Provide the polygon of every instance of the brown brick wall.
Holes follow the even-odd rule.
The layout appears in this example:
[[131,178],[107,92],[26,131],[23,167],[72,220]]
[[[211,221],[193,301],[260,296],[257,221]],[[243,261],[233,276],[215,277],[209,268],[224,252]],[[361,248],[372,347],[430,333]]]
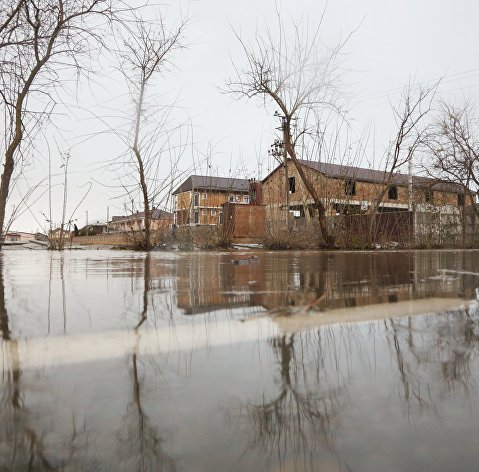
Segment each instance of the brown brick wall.
[[[383,184],[355,181],[355,195],[346,195],[345,190],[345,179],[338,179],[328,178],[308,167],[304,167],[305,174],[315,184],[321,198],[326,198],[332,201],[339,200],[347,202],[374,201],[384,187]],[[267,205],[278,205],[283,206],[285,202],[285,176],[283,168],[279,168],[263,183],[263,203]],[[293,163],[288,162],[288,177],[295,177],[295,193],[289,193],[290,206],[294,206],[312,202],[310,196],[302,182]],[[450,204],[457,207],[457,195],[450,192],[444,192],[435,190],[433,194],[433,202],[437,205]],[[397,199],[389,199],[387,192],[382,201],[385,204],[399,204],[404,206],[408,204],[408,188],[404,186],[397,186]],[[426,190],[415,188],[413,192],[414,202],[419,203],[426,202]]]
[[[219,214],[222,210],[222,205],[228,202],[231,194],[234,198],[236,203],[244,203],[244,197],[247,193],[206,190],[199,189],[192,194],[190,191],[181,193],[177,195],[177,205],[176,212],[178,225],[193,223],[195,222],[194,216],[194,212],[198,211],[198,224],[203,225],[216,225],[219,221]],[[198,203],[191,211],[191,198],[194,198],[194,193],[198,194]]]

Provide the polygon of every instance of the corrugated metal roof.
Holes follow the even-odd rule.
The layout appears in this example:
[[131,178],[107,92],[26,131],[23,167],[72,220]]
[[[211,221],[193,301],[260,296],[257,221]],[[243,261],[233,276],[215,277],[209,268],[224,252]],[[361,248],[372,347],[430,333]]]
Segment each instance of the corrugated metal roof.
[[192,175],[185,180],[172,194],[176,195],[183,192],[190,191],[193,189],[229,191],[248,192],[249,190],[249,180],[245,179],[220,177]]
[[[352,180],[376,183],[385,183],[389,172],[362,168],[351,166],[304,160],[298,160],[301,164],[316,170],[331,178],[352,179]],[[433,190],[438,190],[456,193],[463,193],[463,189],[462,185],[436,179],[418,176],[413,176],[413,187],[420,188],[429,188]],[[402,186],[408,186],[409,176],[406,174],[394,173],[390,184]]]

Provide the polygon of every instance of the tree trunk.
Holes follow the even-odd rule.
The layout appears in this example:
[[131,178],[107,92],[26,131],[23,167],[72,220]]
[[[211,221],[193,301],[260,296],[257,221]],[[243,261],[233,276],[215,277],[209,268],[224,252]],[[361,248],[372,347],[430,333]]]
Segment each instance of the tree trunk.
[[14,154],[21,142],[23,137],[21,110],[23,105],[23,100],[25,95],[23,92],[18,98],[15,110],[15,133],[5,153],[4,171],[1,176],[0,183],[0,230],[3,243],[6,205],[8,197],[11,178],[14,168],[15,163],[14,160]]
[[[3,242],[4,234],[3,235],[5,217],[6,205],[8,197],[9,192],[9,188],[10,182],[14,167],[14,160],[13,158],[14,150],[19,144],[14,145],[12,143],[5,154],[4,172],[2,174],[0,184],[0,216],[1,242]],[[21,141],[18,139],[18,143]]]
[[149,205],[148,190],[142,157],[139,148],[139,137],[141,116],[146,84],[144,78],[143,78],[140,89],[137,108],[135,127],[134,142],[132,148],[138,163],[140,182],[140,186],[143,199],[144,223],[144,231],[142,244],[143,248],[148,251],[151,249],[150,224],[150,210]]
[[300,177],[308,192],[312,198],[318,211],[318,218],[322,237],[326,246],[329,247],[334,245],[334,238],[329,234],[326,221],[326,209],[319,196],[314,185],[307,177],[302,166],[297,158],[294,147],[293,145],[289,128],[289,122],[287,122],[284,134],[285,138],[285,145],[287,152],[291,158]]

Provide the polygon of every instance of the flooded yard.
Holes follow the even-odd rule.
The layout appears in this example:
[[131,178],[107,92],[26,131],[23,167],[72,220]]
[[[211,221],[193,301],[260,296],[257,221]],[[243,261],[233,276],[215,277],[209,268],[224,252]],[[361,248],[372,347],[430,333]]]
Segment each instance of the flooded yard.
[[477,471],[479,437],[479,251],[343,252],[153,252],[149,255],[119,251],[81,251],[61,252],[1,250],[0,319],[1,340],[0,471],[355,471]]

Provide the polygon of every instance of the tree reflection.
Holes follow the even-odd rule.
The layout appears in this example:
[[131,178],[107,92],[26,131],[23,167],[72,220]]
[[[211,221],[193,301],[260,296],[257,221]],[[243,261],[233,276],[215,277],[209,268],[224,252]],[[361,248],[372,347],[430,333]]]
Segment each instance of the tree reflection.
[[440,416],[439,403],[446,395],[460,388],[467,396],[470,392],[475,381],[471,371],[471,363],[476,357],[479,350],[479,328],[477,318],[472,317],[468,311],[459,311],[427,317],[408,318],[407,321],[399,319],[385,321],[386,338],[392,355],[395,359],[401,387],[398,391],[405,413],[409,416],[416,411],[429,411]]
[[317,470],[317,462],[324,449],[336,455],[335,448],[334,426],[339,416],[342,399],[346,393],[339,381],[334,387],[326,379],[324,351],[322,349],[323,340],[320,332],[285,335],[274,339],[270,342],[278,362],[279,377],[274,381],[279,391],[271,398],[265,398],[259,403],[248,403],[240,407],[239,417],[248,424],[251,429],[248,451],[255,450],[262,453],[266,453],[269,461],[278,463],[280,471],[285,463],[294,464],[293,470]]
[[142,301],[138,322],[134,329],[136,336],[136,344],[129,358],[131,363],[130,374],[132,386],[131,397],[126,409],[126,413],[122,420],[122,427],[118,434],[118,440],[119,450],[122,457],[122,470],[135,471],[149,471],[172,472],[176,470],[175,462],[162,449],[162,439],[157,429],[152,423],[145,409],[143,399],[144,384],[146,383],[145,374],[141,375],[140,370],[142,365],[139,354],[139,347],[141,336],[141,326],[147,321],[149,306],[149,292],[151,288],[151,260],[148,253],[144,260]]
[[0,411],[0,443],[9,444],[7,448],[2,448],[0,454],[0,462],[5,468],[1,470],[33,470],[44,471],[58,470],[48,458],[44,448],[42,435],[38,435],[28,424],[28,411],[25,407],[21,387],[21,371],[18,350],[18,342],[12,336],[9,317],[6,305],[3,260],[0,260],[0,329],[2,337],[2,348],[4,356],[2,383],[2,393]]
[[138,323],[135,328],[136,332],[140,327],[147,319],[148,303],[148,299],[149,293],[151,286],[151,276],[150,278],[151,270],[151,263],[150,254],[147,252],[144,262],[143,278],[144,282],[143,288],[142,307],[140,314],[140,317]]
[[479,350],[479,315],[471,310],[424,316],[399,318],[370,323],[365,331],[361,325],[326,327],[314,332],[300,332],[293,334],[286,334],[269,341],[277,363],[274,373],[274,394],[267,388],[259,402],[250,400],[241,404],[237,410],[240,422],[247,426],[249,442],[245,455],[256,451],[259,460],[267,460],[269,466],[281,470],[319,470],[326,456],[336,457],[338,469],[348,469],[347,454],[338,444],[338,435],[350,434],[342,426],[344,420],[356,415],[364,422],[370,414],[374,416],[374,402],[365,401],[365,412],[357,412],[363,405],[350,402],[350,397],[363,398],[368,380],[378,389],[373,392],[374,398],[383,398],[388,410],[400,410],[405,419],[416,421],[422,416],[437,418],[449,414],[451,400],[458,408],[474,390]]
[[[52,426],[48,421],[45,425],[39,418],[50,418],[48,412],[37,408],[34,413],[29,409],[23,384],[27,385],[31,382],[30,371],[22,371],[19,352],[19,341],[15,338],[11,325],[11,319],[7,308],[5,288],[5,272],[4,261],[0,253],[0,331],[2,339],[1,344],[3,352],[3,361],[0,407],[0,470],[57,471],[62,471],[71,468],[81,470],[97,470],[94,460],[86,459],[88,455],[89,439],[85,425],[79,427],[74,413],[72,417],[68,435],[59,442],[51,440],[49,433]],[[62,289],[62,294],[65,308],[65,293]],[[63,317],[66,319],[66,310]]]

